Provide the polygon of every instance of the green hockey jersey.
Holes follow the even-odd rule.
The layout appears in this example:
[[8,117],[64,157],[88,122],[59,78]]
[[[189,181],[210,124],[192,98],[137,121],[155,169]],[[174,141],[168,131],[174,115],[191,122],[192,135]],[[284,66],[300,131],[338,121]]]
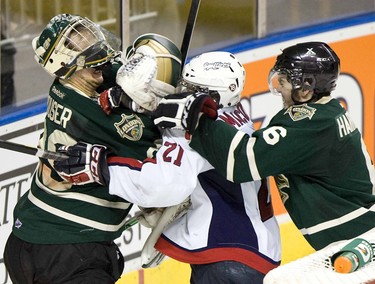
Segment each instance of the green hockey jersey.
[[[114,195],[110,195],[108,187],[93,183],[77,186],[66,183],[54,170],[49,160],[41,160],[33,177],[30,190],[23,195],[15,207],[13,232],[17,237],[32,243],[50,244],[79,243],[97,241],[111,241],[120,236],[122,232],[126,217],[131,208],[132,204]],[[45,121],[44,132],[39,142],[41,148],[56,152],[60,145],[73,145],[79,141],[107,146],[114,154],[130,157],[142,160],[153,155],[157,148],[155,141],[160,138],[159,132],[150,118],[141,114],[136,114],[130,110],[122,108],[114,109],[111,115],[107,116],[98,104],[69,85],[62,85],[59,80],[55,80],[51,87],[49,96]]]
[[360,133],[339,101],[330,97],[323,97],[319,102],[292,106],[277,113],[272,119],[267,127],[254,132],[251,138],[221,122],[215,122],[205,117],[200,120],[199,126],[193,136],[190,146],[202,155],[229,180],[240,183],[274,175],[281,196],[285,206],[293,221],[310,244],[317,250],[335,241],[352,238],[375,227],[375,173],[373,164],[367,152]]

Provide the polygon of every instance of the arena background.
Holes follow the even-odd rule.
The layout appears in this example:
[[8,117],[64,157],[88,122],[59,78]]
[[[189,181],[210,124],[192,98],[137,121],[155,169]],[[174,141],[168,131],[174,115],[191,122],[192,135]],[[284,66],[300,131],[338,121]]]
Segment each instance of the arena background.
[[[259,28],[259,5],[254,1],[234,1],[232,9],[237,11],[243,5],[243,10],[253,15],[257,20],[240,17],[247,24],[244,29],[239,22],[233,22],[233,16],[225,22],[232,27],[222,33],[227,33],[225,40],[220,35],[212,36],[211,29],[218,30],[209,25],[200,24],[225,7],[215,6],[215,12],[209,13],[210,9],[209,5],[203,6],[198,19],[191,50],[189,56],[212,50],[226,50],[236,54],[245,67],[247,72],[245,89],[242,95],[242,102],[258,128],[267,124],[269,120],[282,106],[281,99],[270,94],[267,83],[268,72],[281,49],[289,45],[305,41],[325,41],[333,47],[341,59],[341,74],[338,82],[338,86],[333,95],[339,98],[348,110],[363,136],[371,157],[375,158],[375,131],[374,127],[375,87],[375,3],[369,0],[357,3],[371,6],[353,15],[338,17],[332,15],[324,20],[313,20],[307,17],[307,22],[295,20],[293,27],[286,24],[281,28],[283,21],[279,16],[271,17],[275,11],[268,11],[268,29]],[[0,139],[7,140],[35,147],[43,125],[46,93],[51,80],[33,61],[30,43],[32,35],[40,30],[57,10],[56,6],[59,1],[55,1],[55,10],[49,11],[32,25],[28,25],[28,29],[23,36],[14,31],[13,37],[8,29],[8,39],[2,41],[2,46],[11,41],[17,48],[15,77],[16,89],[16,99],[12,106],[1,108],[0,119]],[[12,210],[18,199],[28,188],[31,176],[38,160],[34,157],[0,148],[0,283],[10,283],[3,262],[2,255],[5,243],[12,227]],[[118,283],[142,284],[171,283],[189,283],[190,269],[188,265],[169,259],[165,260],[159,267],[150,269],[140,269],[139,257],[141,248],[149,233],[148,229],[136,225],[122,235],[117,241],[126,258],[126,266],[124,275]],[[132,16],[134,21],[129,21],[127,36],[123,37],[124,42],[129,42],[143,32],[158,32],[170,37],[174,36],[175,42],[180,42],[190,1],[160,1],[170,4],[167,9],[172,9],[172,15],[164,8],[155,16],[152,9],[145,14],[152,18],[154,30],[147,30],[147,24],[140,19],[134,20],[134,15],[128,14],[129,20]],[[280,225],[283,246],[282,255],[282,264],[286,263],[313,252],[291,221],[283,206],[272,181],[272,195],[275,212]],[[5,18],[14,20],[7,22],[9,27],[17,24],[16,17],[22,18],[15,6],[9,11],[10,2],[2,0],[2,12],[8,12]],[[119,34],[123,34],[126,27],[114,24],[122,17],[115,13],[114,20],[107,20],[109,27]],[[160,22],[157,26],[153,18],[161,16],[176,24],[162,33],[164,27]],[[107,8],[116,7],[118,1],[91,1],[99,7],[105,3]],[[124,11],[127,6],[134,13],[135,7],[133,1],[120,1],[124,5],[115,11]],[[284,1],[289,3],[296,15],[304,1]],[[28,1],[36,4],[30,8],[28,21],[32,21],[30,14],[37,16],[37,5],[43,1]],[[77,13],[84,14],[93,19],[92,15],[85,10],[75,7]],[[18,3],[20,9],[23,1],[13,1]],[[178,9],[180,18],[175,16]],[[340,1],[343,5],[350,1]],[[60,7],[63,12],[71,12]],[[105,19],[95,19],[105,23]],[[336,1],[324,1],[331,4]],[[123,17],[121,23],[127,22]],[[207,39],[207,34],[213,37]],[[82,3],[86,1],[76,1]]]

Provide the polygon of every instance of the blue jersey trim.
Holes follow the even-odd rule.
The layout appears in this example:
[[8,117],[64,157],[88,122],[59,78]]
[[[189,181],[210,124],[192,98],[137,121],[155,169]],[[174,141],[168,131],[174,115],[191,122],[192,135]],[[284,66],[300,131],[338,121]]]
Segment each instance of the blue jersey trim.
[[21,106],[12,106],[1,108],[0,125],[1,126],[30,117],[46,112],[47,108],[47,98],[42,98],[44,99],[40,99],[33,102],[27,103]]

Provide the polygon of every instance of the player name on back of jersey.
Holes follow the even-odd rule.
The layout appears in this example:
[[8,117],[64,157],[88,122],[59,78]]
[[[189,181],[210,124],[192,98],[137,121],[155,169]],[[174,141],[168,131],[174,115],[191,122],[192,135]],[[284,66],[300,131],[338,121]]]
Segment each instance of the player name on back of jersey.
[[225,122],[233,126],[235,126],[239,127],[249,122],[250,118],[249,117],[244,110],[241,104],[239,104],[241,103],[237,104],[236,109],[232,112],[228,113],[224,111],[223,113],[219,115],[219,118],[223,120]]
[[64,128],[66,128],[68,123],[72,116],[72,110],[60,104],[54,100],[50,97],[48,98],[47,113],[47,118],[53,122],[59,125],[60,125]]
[[347,112],[345,112],[345,113],[337,117],[336,120],[339,138],[342,139],[346,136],[354,132],[357,128],[349,116]]

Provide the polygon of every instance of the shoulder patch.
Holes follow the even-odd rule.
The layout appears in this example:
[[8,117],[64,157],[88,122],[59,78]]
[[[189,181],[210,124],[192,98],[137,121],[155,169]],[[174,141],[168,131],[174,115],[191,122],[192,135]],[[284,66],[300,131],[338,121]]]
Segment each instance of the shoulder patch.
[[122,119],[121,121],[114,124],[115,128],[116,127],[117,131],[122,138],[125,138],[132,141],[137,141],[141,139],[143,132],[143,128],[145,127],[142,121],[137,115],[133,114],[129,115],[123,114],[121,114]]
[[314,115],[316,111],[316,109],[307,105],[308,104],[304,104],[300,105],[295,105],[290,107],[286,110],[284,114],[289,114],[290,118],[294,121],[298,121],[307,118],[311,120]]

